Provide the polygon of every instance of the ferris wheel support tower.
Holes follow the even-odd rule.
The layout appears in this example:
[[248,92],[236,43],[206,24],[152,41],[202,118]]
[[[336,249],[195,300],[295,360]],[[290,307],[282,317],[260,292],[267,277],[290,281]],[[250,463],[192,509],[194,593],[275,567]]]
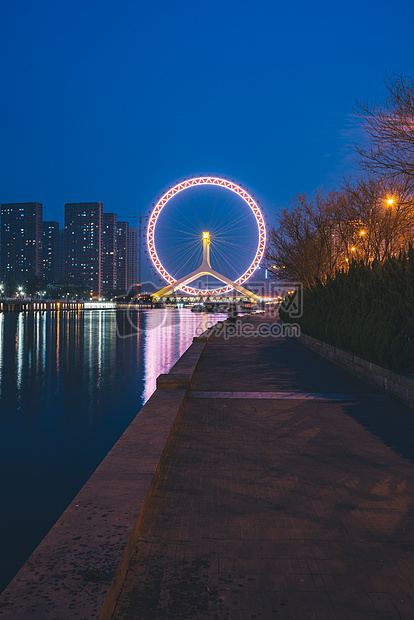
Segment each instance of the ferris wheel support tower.
[[189,274],[177,280],[173,283],[168,285],[162,289],[152,294],[152,296],[156,299],[166,296],[177,289],[190,283],[197,279],[197,278],[205,275],[214,277],[223,283],[235,289],[243,295],[255,301],[259,301],[260,297],[259,296],[214,270],[211,266],[210,261],[210,245],[211,241],[209,232],[202,232],[203,252],[203,257],[201,265],[195,270]]

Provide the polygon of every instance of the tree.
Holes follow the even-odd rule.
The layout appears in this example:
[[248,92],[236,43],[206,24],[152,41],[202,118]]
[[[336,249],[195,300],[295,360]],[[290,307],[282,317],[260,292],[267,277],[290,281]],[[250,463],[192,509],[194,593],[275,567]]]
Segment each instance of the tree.
[[18,290],[18,285],[19,287],[17,280],[13,277],[9,275],[3,280],[3,293],[4,297],[10,297],[8,298],[14,297],[16,293]]
[[26,293],[27,292],[28,296],[35,297],[39,296],[44,289],[45,285],[45,282],[42,277],[38,276],[33,276],[26,281],[25,288]]
[[410,185],[406,176],[395,179],[375,175],[371,175],[364,178],[345,179],[334,210],[334,216],[337,226],[337,236],[346,263],[353,259],[362,260],[365,264],[369,264],[374,260],[382,262],[387,256],[398,254],[400,250],[407,249],[409,244],[413,242],[414,218],[413,200],[410,194]]
[[319,281],[323,283],[341,269],[347,271],[352,260],[368,265],[375,261],[382,263],[388,256],[395,256],[414,241],[414,210],[407,177],[393,179],[372,175],[364,178],[345,179],[340,190],[327,193],[318,190],[312,198],[303,194],[296,196],[290,209],[283,209],[276,215],[277,225],[270,230],[266,258],[271,273],[283,281],[302,282],[305,287],[310,287]]
[[400,175],[407,175],[412,182],[414,182],[414,83],[412,78],[393,73],[385,81],[387,93],[384,105],[372,104],[368,102],[357,102],[354,112],[362,119],[362,126],[369,138],[369,143],[365,145],[356,145],[356,149],[360,156],[360,164],[363,169],[381,174],[385,174],[394,178]]
[[311,199],[304,194],[297,195],[293,201],[290,209],[283,208],[276,216],[277,220],[276,226],[270,230],[266,255],[266,259],[272,274],[280,274],[280,279],[303,283],[304,286],[311,286],[319,280],[325,280],[328,275],[333,275],[340,264],[340,257],[336,247],[335,233],[336,229],[334,214],[338,197],[337,191],[326,194],[322,191],[318,191]]

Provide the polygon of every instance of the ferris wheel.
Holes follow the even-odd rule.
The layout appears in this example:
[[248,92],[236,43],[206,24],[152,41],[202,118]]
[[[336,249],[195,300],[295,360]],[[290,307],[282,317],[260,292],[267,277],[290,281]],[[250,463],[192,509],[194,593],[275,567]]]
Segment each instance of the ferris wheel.
[[[166,292],[178,289],[190,295],[215,295],[225,293],[235,288],[246,292],[242,285],[251,277],[263,258],[266,241],[266,228],[262,213],[257,203],[249,193],[233,181],[213,176],[201,176],[184,180],[169,188],[154,206],[149,219],[147,231],[147,245],[152,264],[161,277],[167,282]],[[196,286],[188,286],[198,279]]]

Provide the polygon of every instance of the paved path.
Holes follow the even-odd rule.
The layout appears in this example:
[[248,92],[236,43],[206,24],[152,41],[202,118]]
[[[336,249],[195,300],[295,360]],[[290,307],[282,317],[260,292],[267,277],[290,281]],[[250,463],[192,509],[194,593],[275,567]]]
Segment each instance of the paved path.
[[[414,619],[414,504],[413,425],[414,412],[382,395],[292,339],[268,338],[211,339],[201,358],[179,428],[151,504],[113,617],[119,619],[236,619],[249,618],[302,619]],[[393,450],[378,435],[397,446]],[[255,324],[266,318],[253,317]]]

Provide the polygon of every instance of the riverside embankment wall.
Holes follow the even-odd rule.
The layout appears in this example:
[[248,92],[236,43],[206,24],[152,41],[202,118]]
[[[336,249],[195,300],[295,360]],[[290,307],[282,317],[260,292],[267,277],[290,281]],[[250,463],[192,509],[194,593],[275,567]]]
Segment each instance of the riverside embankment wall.
[[400,373],[386,369],[365,360],[349,352],[302,333],[298,338],[301,342],[322,356],[330,360],[365,381],[378,388],[385,393],[393,397],[409,407],[414,409],[414,376]]
[[171,441],[179,421],[182,407],[190,380],[208,339],[201,337],[196,339],[167,375],[161,375],[157,381],[157,389],[81,490],[4,591],[0,597],[0,618],[43,620],[61,618],[93,619],[98,617],[105,602],[102,618],[110,617],[117,594],[118,583],[122,583],[135,542],[140,522],[145,513]]
[[34,299],[8,300],[2,299],[0,302],[0,312],[15,312],[38,311],[53,311],[80,310],[84,308],[84,302],[80,302],[61,300],[46,300]]

